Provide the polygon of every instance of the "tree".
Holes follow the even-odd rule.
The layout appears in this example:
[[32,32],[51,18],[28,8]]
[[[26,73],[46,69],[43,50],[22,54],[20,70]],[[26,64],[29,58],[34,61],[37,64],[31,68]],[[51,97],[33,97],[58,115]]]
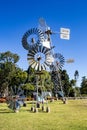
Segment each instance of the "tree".
[[39,90],[39,92],[44,91],[42,90],[52,91],[53,86],[53,82],[52,84],[50,73],[44,70],[40,72],[35,71],[33,68],[29,67],[27,71],[26,72],[28,73],[28,77],[26,81],[26,83],[30,83],[34,85],[35,89],[36,92],[36,84],[38,84]]
[[42,93],[42,91],[52,91],[53,87],[53,84],[51,80],[51,76],[50,73],[44,70],[43,72],[42,70],[41,74],[38,74],[37,76],[38,80],[37,78],[38,89],[39,93]]
[[0,61],[0,66],[1,64],[0,69],[0,90],[2,94],[3,92],[4,94],[5,90],[8,95],[8,89],[9,85],[11,82],[11,80],[15,72],[15,65],[10,62],[1,63]]
[[5,93],[7,96],[8,94],[11,90],[11,88],[24,82],[24,80],[27,76],[27,74],[24,74],[26,73],[22,71],[16,64],[18,62],[19,58],[20,57],[16,54],[14,54],[9,51],[2,53],[0,53],[0,89],[1,93]]
[[26,97],[27,96],[31,96],[33,91],[34,91],[35,88],[33,87],[35,86],[29,83],[25,83],[27,84],[22,85],[22,88],[25,92]]
[[35,71],[30,65],[26,71],[27,73],[27,78],[25,82],[26,83],[30,83],[34,85],[36,84],[36,80]]
[[50,73],[46,71],[44,71],[43,78],[42,79],[44,84],[43,84],[45,88],[46,91],[52,91],[53,87],[53,82],[52,82]]
[[9,51],[1,53],[0,54],[0,63],[17,63],[19,60],[19,56],[16,54],[14,54]]
[[[9,86],[9,90],[13,89],[12,90],[14,91],[14,88],[17,90],[18,88],[20,86],[25,83],[25,82],[27,78],[27,73],[19,68],[16,68],[15,71],[14,75],[11,77],[11,80]],[[17,94],[17,92],[16,90],[16,93],[13,94]]]
[[78,77],[79,77],[79,73],[77,69],[74,74],[75,83],[74,94],[75,98],[77,95],[77,90],[79,89],[75,89],[78,87],[76,85]]
[[76,82],[73,78],[71,81],[70,79],[70,86],[69,84],[70,88],[69,86],[68,96],[70,97],[74,97],[75,93],[75,91],[73,87],[73,85],[74,87]]
[[68,96],[69,92],[70,85],[69,78],[69,77],[66,70],[62,70],[64,71],[61,71],[61,78],[62,86],[65,96]]
[[74,78],[77,82],[78,76],[79,78],[79,73],[77,69],[74,74]]
[[82,77],[81,87],[80,90],[81,94],[87,94],[87,79],[85,75],[84,77]]

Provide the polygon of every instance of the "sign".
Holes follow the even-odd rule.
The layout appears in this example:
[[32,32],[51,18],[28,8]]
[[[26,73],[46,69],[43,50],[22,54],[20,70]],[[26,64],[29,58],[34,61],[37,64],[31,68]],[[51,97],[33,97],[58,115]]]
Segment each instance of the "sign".
[[69,40],[70,38],[70,29],[66,28],[60,28],[60,38],[63,39]]
[[69,40],[70,39],[70,35],[68,34],[60,34],[60,38],[63,39]]
[[70,29],[66,28],[60,28],[60,33],[69,35],[70,33]]

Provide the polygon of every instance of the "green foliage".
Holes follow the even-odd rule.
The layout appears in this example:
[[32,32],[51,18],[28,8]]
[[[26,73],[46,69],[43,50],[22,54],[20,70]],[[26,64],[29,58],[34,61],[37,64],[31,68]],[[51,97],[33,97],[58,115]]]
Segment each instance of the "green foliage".
[[[73,79],[69,81],[69,85],[68,94],[69,97],[74,97],[75,95],[75,87],[76,81]],[[73,87],[74,87],[74,88],[73,89]]]
[[13,63],[17,63],[19,60],[19,56],[16,54],[14,54],[9,51],[1,53],[0,54],[0,64],[1,62],[4,63],[9,62]]
[[34,86],[32,84],[28,83],[27,83],[23,85],[22,84],[22,89],[32,91],[34,91]]
[[14,86],[14,85],[19,86],[19,85],[24,83],[27,77],[27,73],[20,69],[21,68],[16,68],[16,69],[11,81],[11,85]]
[[34,85],[31,84],[31,83],[27,83],[22,85],[22,89],[23,89],[25,94],[27,97],[32,95],[32,93],[35,89]]
[[39,84],[42,88],[42,90],[51,91],[52,91],[53,87],[53,84],[51,80],[51,76],[49,72],[45,71],[41,72],[43,73],[39,78]]
[[69,77],[66,70],[63,70],[61,73],[61,77],[62,85],[65,96],[68,96],[69,92],[70,85],[69,78]]
[[[39,91],[41,92],[42,90],[51,91],[53,87],[53,82],[52,84],[50,73],[46,71],[43,71],[39,73],[33,69],[31,68],[29,68],[27,72],[28,72],[28,76],[27,83],[30,83],[34,85],[35,87],[37,83],[39,87]],[[36,87],[35,88],[36,90]]]
[[35,70],[29,66],[28,70],[26,71],[27,73],[27,78],[25,82],[26,83],[36,84],[36,83]]
[[[9,51],[1,53],[0,54],[0,92],[3,93],[6,91],[9,93],[14,86],[17,88],[18,87],[22,84],[26,84],[24,85],[26,86],[25,89],[28,90],[29,88],[30,92],[32,90],[36,91],[36,85],[38,81],[39,91],[45,90],[48,91],[53,91],[53,87],[54,88],[50,73],[46,71],[42,71],[41,73],[43,74],[35,74],[37,73],[34,69],[33,70],[30,66],[27,71],[24,71],[18,67],[16,63],[19,61],[19,57],[18,55],[13,53]],[[70,80],[66,70],[60,70],[60,72],[59,72],[61,76],[61,82],[62,86],[65,96],[74,96],[76,92],[77,94],[75,95],[79,95],[81,90],[81,94],[87,94],[87,80],[85,76],[82,79],[81,87],[80,91],[79,88],[76,88],[76,83],[78,76],[79,78],[79,73],[77,69],[75,72],[74,77],[75,79]],[[72,87],[75,86],[75,89]],[[27,83],[29,84],[27,85],[26,85]],[[59,88],[59,83],[58,86]]]
[[19,85],[24,82],[27,76],[27,73],[22,70],[16,66],[18,65],[14,64],[19,60],[19,56],[16,54],[14,54],[8,51],[9,52],[1,53],[0,54],[0,89],[1,93],[4,93],[6,89],[7,89],[6,93],[7,91],[6,95],[8,95],[8,94],[11,90],[11,88],[15,86],[16,84],[16,86]]
[[86,76],[82,77],[81,89],[80,87],[81,94],[87,94],[87,78],[85,77]]
[[[11,80],[15,72],[15,65],[10,62],[4,62],[6,63],[1,63],[0,72],[0,89],[2,93],[7,87],[8,87],[11,82]],[[4,87],[3,88],[3,86],[4,86]]]

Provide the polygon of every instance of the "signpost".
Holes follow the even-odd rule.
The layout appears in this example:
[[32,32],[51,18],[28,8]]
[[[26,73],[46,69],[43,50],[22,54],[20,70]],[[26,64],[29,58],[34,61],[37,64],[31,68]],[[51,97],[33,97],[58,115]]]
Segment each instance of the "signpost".
[[69,40],[70,38],[70,29],[66,28],[60,28],[60,38],[63,39]]

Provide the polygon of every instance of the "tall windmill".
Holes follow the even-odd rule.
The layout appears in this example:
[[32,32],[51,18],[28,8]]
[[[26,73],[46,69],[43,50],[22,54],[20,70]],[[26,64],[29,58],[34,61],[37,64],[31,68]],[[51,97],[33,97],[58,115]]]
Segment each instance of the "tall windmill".
[[[36,71],[36,75],[40,75],[42,74],[42,70],[49,70],[47,69],[48,67],[50,71],[51,70],[52,74],[54,71],[55,73],[58,72],[56,76],[57,77],[58,75],[58,80],[60,80],[59,83],[60,83],[61,91],[64,91],[62,90],[61,79],[59,73],[59,68],[60,70],[63,66],[64,65],[64,61],[65,61],[63,56],[62,55],[58,53],[54,53],[53,51],[54,47],[52,44],[51,38],[52,34],[59,34],[61,39],[65,39],[69,40],[70,36],[70,29],[64,28],[60,28],[60,31],[58,32],[52,31],[50,27],[46,24],[46,21],[42,18],[40,18],[39,21],[39,26],[34,28],[29,29],[27,32],[25,32],[22,38],[22,44],[25,50],[26,49],[28,51],[27,58],[28,62],[30,67],[34,68]],[[38,96],[38,80],[37,82],[37,98]],[[54,83],[55,84],[57,84],[57,80],[55,78]],[[37,100],[38,102],[38,99]]]

